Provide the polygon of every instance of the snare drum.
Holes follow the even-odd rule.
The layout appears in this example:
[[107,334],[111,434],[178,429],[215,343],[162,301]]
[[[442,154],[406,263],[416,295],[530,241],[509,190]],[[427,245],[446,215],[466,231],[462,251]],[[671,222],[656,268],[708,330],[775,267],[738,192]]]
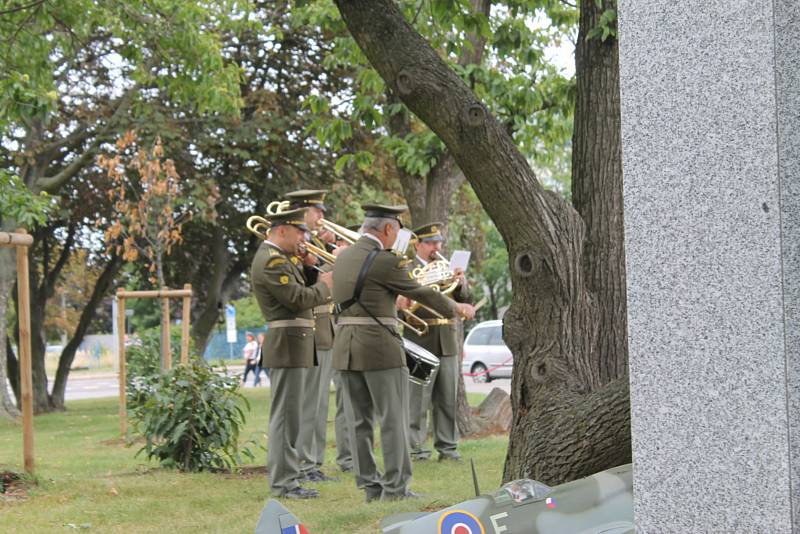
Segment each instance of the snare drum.
[[426,385],[430,383],[431,378],[440,365],[439,358],[427,350],[413,342],[403,338],[403,343],[406,355],[406,361],[409,371],[409,380],[420,385]]

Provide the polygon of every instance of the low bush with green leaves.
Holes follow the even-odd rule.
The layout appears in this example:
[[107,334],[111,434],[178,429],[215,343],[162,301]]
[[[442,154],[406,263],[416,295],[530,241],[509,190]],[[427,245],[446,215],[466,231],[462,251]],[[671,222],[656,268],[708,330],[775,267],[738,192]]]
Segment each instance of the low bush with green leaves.
[[238,377],[230,377],[220,374],[203,362],[193,361],[186,365],[179,365],[159,376],[153,381],[147,394],[143,394],[142,402],[132,415],[136,429],[145,437],[146,443],[137,454],[144,452],[149,459],[158,459],[162,466],[178,468],[183,471],[198,471],[231,469],[242,461],[242,455],[253,461],[253,453],[247,448],[240,448],[238,443],[240,431],[245,423],[245,414],[240,406],[241,402],[249,411],[249,403],[238,390]]

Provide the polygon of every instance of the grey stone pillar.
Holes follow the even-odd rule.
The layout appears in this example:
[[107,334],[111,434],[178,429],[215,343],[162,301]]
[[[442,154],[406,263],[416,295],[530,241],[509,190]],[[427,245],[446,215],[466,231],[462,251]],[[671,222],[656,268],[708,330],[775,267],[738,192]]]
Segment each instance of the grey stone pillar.
[[800,426],[800,168],[800,1],[794,0],[759,2],[739,0],[619,0],[620,64],[634,477],[634,510],[638,532],[752,532],[777,533],[800,532]]

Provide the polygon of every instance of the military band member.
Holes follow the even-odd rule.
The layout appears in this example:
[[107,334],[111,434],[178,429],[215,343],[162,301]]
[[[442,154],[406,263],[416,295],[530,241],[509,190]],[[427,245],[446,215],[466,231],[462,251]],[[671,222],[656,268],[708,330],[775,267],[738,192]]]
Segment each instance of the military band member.
[[271,225],[267,239],[260,247],[254,258],[251,270],[253,289],[268,328],[265,336],[264,349],[266,364],[270,369],[271,403],[268,437],[267,469],[271,492],[276,496],[299,499],[315,498],[319,496],[317,490],[302,488],[299,483],[301,476],[298,451],[301,422],[301,402],[304,397],[304,382],[306,369],[315,365],[313,307],[331,302],[332,273],[321,274],[314,285],[307,288],[297,255],[307,230],[303,216],[305,210],[292,210],[266,217]]
[[[459,314],[470,318],[475,312],[469,304],[457,303],[429,288],[420,287],[409,269],[411,262],[387,250],[394,242],[401,227],[399,217],[407,208],[364,204],[365,216],[361,239],[338,255],[334,271],[334,300],[339,306],[346,305],[353,296],[359,274],[369,254],[375,250],[374,262],[366,273],[359,302],[345,307],[337,318],[337,333],[334,343],[334,367],[340,371],[345,397],[345,411],[350,432],[357,486],[365,491],[367,502],[380,498],[387,500],[400,499],[417,496],[408,488],[412,473],[408,440],[408,391],[409,377],[402,342],[399,338],[397,314],[395,303],[399,293],[424,303],[449,318]],[[373,417],[380,423],[384,473],[378,471],[373,454]],[[382,323],[377,323],[370,313]]]
[[[316,356],[319,365],[310,368],[306,371],[305,384],[305,392],[302,402],[302,417],[303,425],[300,432],[300,444],[299,448],[301,472],[305,478],[313,482],[333,480],[322,472],[327,434],[327,420],[332,372],[333,327],[331,313],[331,302],[316,306],[313,310],[315,325],[314,333]],[[327,243],[320,238],[319,220],[324,217],[326,209],[324,201],[327,190],[300,190],[284,195],[290,203],[289,209],[305,208],[304,219],[309,230],[318,232],[311,236],[310,241],[319,248],[329,251]],[[303,258],[305,275],[308,285],[313,285],[318,276],[319,270],[331,270],[330,265],[320,263],[311,253]]]
[[[410,432],[411,456],[413,460],[428,460],[431,455],[430,449],[426,449],[428,409],[432,411],[432,422],[435,448],[439,455],[439,460],[459,460],[461,455],[457,452],[458,434],[456,415],[457,391],[460,369],[458,354],[458,327],[456,320],[437,318],[430,311],[420,308],[414,313],[427,323],[428,329],[425,335],[420,336],[408,329],[404,330],[404,336],[440,358],[439,368],[428,385],[411,384],[410,399]],[[419,227],[414,231],[418,239],[415,245],[416,254],[414,260],[415,267],[423,267],[432,261],[436,261],[442,245],[441,223],[435,222]],[[455,277],[459,283],[452,295],[456,302],[467,302],[470,296],[463,270],[455,269]]]
[[[341,371],[334,369],[333,376],[333,380],[335,388],[335,412],[334,427],[336,443],[336,465],[344,472],[349,472],[353,470],[352,449],[350,445],[349,429],[346,421],[346,417],[344,411],[344,398],[343,385],[341,379]],[[335,243],[336,249],[332,252],[336,257],[345,249],[350,246],[349,242],[339,236],[338,235]],[[359,232],[361,224],[347,226],[347,229],[354,232]]]

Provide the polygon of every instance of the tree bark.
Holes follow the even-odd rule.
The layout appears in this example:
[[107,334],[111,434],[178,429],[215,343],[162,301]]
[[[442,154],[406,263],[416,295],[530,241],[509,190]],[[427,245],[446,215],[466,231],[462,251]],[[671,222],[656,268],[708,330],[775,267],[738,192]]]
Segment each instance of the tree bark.
[[[192,335],[197,352],[202,357],[212,332],[220,316],[220,305],[229,300],[241,283],[241,276],[246,270],[248,262],[243,260],[252,259],[250,255],[233,262],[227,249],[227,239],[223,228],[217,227],[214,232],[212,247],[213,266],[210,281],[202,283],[207,285],[204,299],[197,299],[197,319],[193,321],[192,330]],[[255,242],[251,240],[248,245]]]
[[221,228],[215,227],[212,239],[212,269],[205,296],[202,302],[202,310],[192,325],[192,335],[196,349],[200,355],[204,354],[211,333],[216,325],[219,315],[219,307],[222,303],[222,289],[223,283],[230,259],[224,234]]
[[[629,410],[627,404],[627,378],[604,383],[598,372],[598,350],[599,310],[585,279],[583,247],[586,228],[578,213],[560,197],[543,189],[504,127],[493,117],[475,95],[408,24],[391,0],[337,0],[337,5],[354,39],[393,92],[442,139],[498,228],[508,248],[514,297],[504,323],[504,338],[515,357],[512,398],[514,420],[503,479],[533,474],[545,483],[558,483],[630,460]],[[590,418],[595,412],[603,417]]]
[[[53,409],[48,391],[48,380],[45,367],[45,355],[46,343],[44,327],[47,300],[53,296],[55,284],[72,251],[76,228],[73,224],[68,230],[67,236],[62,245],[57,257],[51,266],[51,251],[52,228],[38,228],[34,234],[34,245],[29,248],[29,254],[32,261],[40,254],[41,269],[31,268],[30,273],[30,306],[31,352],[33,410],[35,414],[46,413]],[[9,354],[7,359],[10,369],[19,367],[14,355]],[[17,321],[14,330],[15,339],[19,347],[19,322]],[[15,308],[19,314],[19,304],[18,293],[13,291]]]
[[627,314],[621,159],[621,129],[618,56],[618,47],[616,38],[609,38],[604,42],[597,38],[586,40],[585,35],[595,27],[604,9],[616,9],[615,2],[607,0],[601,10],[593,2],[584,2],[580,17],[579,35],[576,48],[576,106],[574,122],[572,165],[572,189],[573,203],[586,225],[586,237],[584,243],[584,269],[588,290],[594,294],[598,309],[597,365],[601,381],[605,382],[627,375]]
[[82,342],[91,323],[97,315],[97,308],[107,294],[112,285],[114,280],[122,265],[122,258],[115,254],[107,263],[96,283],[89,300],[83,309],[77,326],[73,335],[62,351],[59,360],[54,383],[50,397],[50,408],[56,410],[64,410],[65,390],[68,377],[76,352]]
[[0,319],[0,365],[0,418],[13,419],[19,417],[20,413],[17,408],[15,400],[9,393],[6,383],[9,375],[7,361],[7,331],[5,323],[9,293],[12,286],[12,277],[15,270],[13,266],[14,250],[10,248],[2,248],[0,252]]
[[[446,149],[439,157],[435,165],[426,177],[410,175],[398,166],[399,177],[412,219],[412,226],[417,227],[430,222],[438,221],[442,223],[441,233],[447,239],[450,206],[452,197],[466,178],[457,166],[454,157]],[[459,372],[456,406],[456,422],[461,435],[471,434],[473,426],[471,422],[472,412],[467,398],[464,377]],[[462,48],[458,63],[464,67],[471,64],[480,64],[483,57],[486,38],[472,32],[468,37],[471,46]],[[388,128],[393,135],[403,137],[411,133],[410,121],[406,108],[402,111],[389,117]],[[490,16],[492,0],[471,0],[472,12]],[[459,321],[459,364],[462,358],[464,328],[463,323]],[[390,90],[388,100],[390,104],[398,101],[398,97]]]

